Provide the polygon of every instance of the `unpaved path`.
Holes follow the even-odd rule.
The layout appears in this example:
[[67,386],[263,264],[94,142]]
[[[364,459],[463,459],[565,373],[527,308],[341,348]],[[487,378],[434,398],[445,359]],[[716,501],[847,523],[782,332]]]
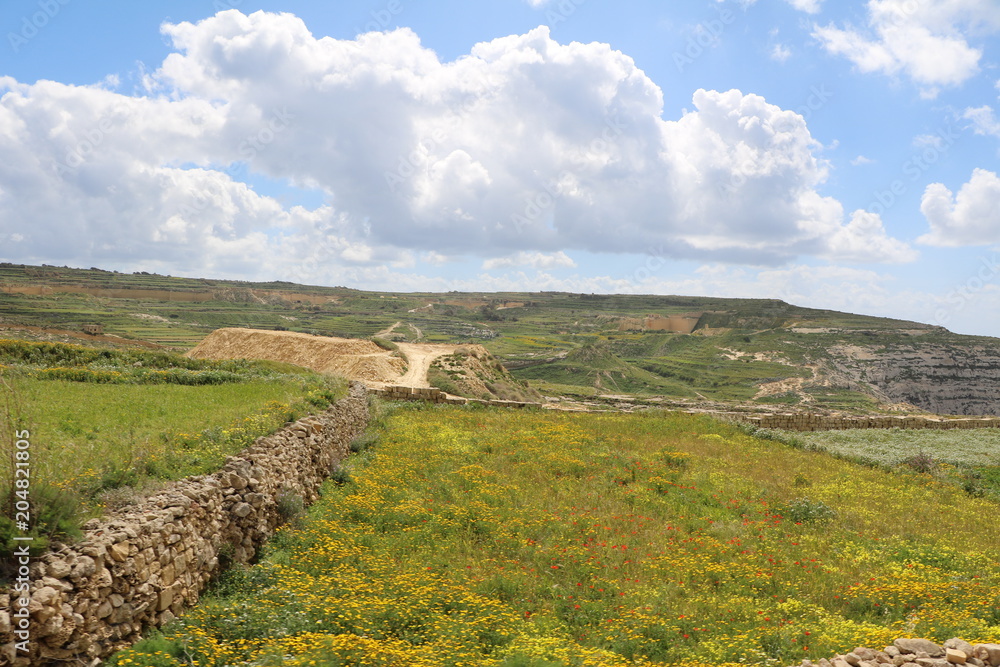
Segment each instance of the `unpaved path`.
[[453,353],[458,346],[443,344],[427,344],[397,343],[400,350],[406,357],[408,366],[406,373],[392,384],[405,386],[426,388],[430,387],[427,376],[432,362],[438,357]]
[[392,325],[376,333],[375,333],[373,337],[384,337],[390,334],[394,331],[396,327],[400,326],[402,323],[401,321],[397,321]]

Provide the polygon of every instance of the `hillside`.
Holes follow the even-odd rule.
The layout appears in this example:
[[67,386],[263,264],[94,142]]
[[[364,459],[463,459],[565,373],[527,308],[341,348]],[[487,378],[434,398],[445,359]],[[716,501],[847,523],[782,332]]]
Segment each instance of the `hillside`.
[[638,295],[608,295],[553,293],[381,293],[278,282],[257,283],[4,264],[0,266],[0,326],[31,326],[61,329],[78,336],[84,324],[101,324],[105,340],[136,341],[189,351],[216,329],[234,327],[288,331],[343,338],[368,338],[382,334],[398,343],[479,344],[497,358],[516,381],[525,381],[541,395],[587,401],[609,400],[668,401],[683,404],[725,403],[761,408],[852,411],[921,411],[959,415],[1000,414],[1000,339],[964,336],[925,324],[800,307],[777,300]]

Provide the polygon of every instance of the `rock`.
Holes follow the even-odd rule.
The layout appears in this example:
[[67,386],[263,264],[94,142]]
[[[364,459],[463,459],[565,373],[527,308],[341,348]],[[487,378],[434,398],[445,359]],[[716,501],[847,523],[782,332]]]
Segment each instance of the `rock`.
[[117,562],[123,562],[127,559],[130,552],[130,548],[128,543],[123,542],[114,545],[109,549],[109,553],[112,559]]
[[107,588],[112,586],[113,580],[111,573],[107,568],[101,568],[94,580],[94,585],[100,588]]
[[96,571],[97,568],[95,560],[89,556],[82,556],[74,565],[70,574],[70,578],[75,579],[92,576]]
[[250,514],[254,510],[250,504],[241,502],[236,505],[233,509],[233,513],[238,517],[243,518]]
[[861,661],[861,657],[854,652],[850,652],[843,656],[843,660],[847,663],[853,667],[857,667]]
[[921,651],[925,652],[930,658],[942,658],[945,654],[944,648],[929,640],[920,638],[901,638],[894,641],[894,645],[903,653],[907,653],[916,654]]
[[887,654],[891,658],[900,655],[900,651],[897,647],[893,645],[894,646],[888,646],[883,649],[883,652]]
[[54,557],[46,561],[47,576],[57,579],[64,578],[71,573],[71,568],[64,560]]
[[946,648],[946,654],[945,658],[948,663],[959,665],[964,665],[967,660],[967,656],[966,652],[958,649]]
[[871,661],[876,659],[876,652],[872,649],[865,647],[855,647],[851,653],[857,655],[861,660],[866,661]]
[[173,601],[173,588],[166,588],[160,592],[157,605],[157,611],[161,612],[169,608]]
[[1000,644],[977,644],[973,650],[973,656],[992,667],[1000,667]]
[[913,661],[921,667],[949,667],[949,663],[945,660],[940,658],[918,657]]
[[961,651],[965,653],[967,657],[972,656],[974,647],[968,642],[959,638],[952,638],[943,643],[943,647],[946,649],[953,649]]

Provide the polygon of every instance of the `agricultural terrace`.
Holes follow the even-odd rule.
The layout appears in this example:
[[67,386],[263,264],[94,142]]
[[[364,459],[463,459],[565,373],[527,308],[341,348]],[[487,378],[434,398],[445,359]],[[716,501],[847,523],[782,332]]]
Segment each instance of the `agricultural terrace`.
[[859,645],[882,647],[901,635],[986,642],[1000,640],[1000,528],[996,503],[925,475],[888,472],[759,437],[706,417],[668,413],[578,415],[417,404],[393,409],[376,438],[355,442],[356,454],[302,521],[280,531],[261,563],[226,575],[204,602],[158,634],[111,658],[109,665],[314,665],[521,665],[781,665],[843,653]]

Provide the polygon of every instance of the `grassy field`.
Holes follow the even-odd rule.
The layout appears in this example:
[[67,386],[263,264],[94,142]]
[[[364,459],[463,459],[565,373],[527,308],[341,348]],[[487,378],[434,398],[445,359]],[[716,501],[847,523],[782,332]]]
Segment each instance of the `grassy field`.
[[[164,481],[218,470],[226,456],[236,453],[261,436],[306,413],[323,409],[344,392],[344,382],[289,366],[254,362],[204,362],[162,352],[105,349],[7,339],[0,341],[0,448],[4,463],[0,471],[0,498],[5,506],[15,503],[12,455],[15,431],[29,430],[31,446],[31,488],[36,549],[43,549],[47,538],[72,536],[81,522],[110,508],[129,503]],[[0,552],[12,549],[12,510],[0,517]]]
[[350,479],[325,485],[323,497],[299,524],[282,530],[258,565],[228,573],[200,605],[155,636],[111,658],[108,665],[287,665],[494,665],[498,666],[781,665],[843,653],[861,644],[880,648],[900,636],[1000,641],[1000,531],[996,503],[915,472],[891,472],[759,437],[710,418],[673,413],[575,415],[462,407],[408,405],[391,412],[374,443],[349,461]]
[[915,470],[956,484],[972,495],[988,495],[1000,502],[1000,429],[977,429],[953,431],[885,429],[863,429],[789,434],[793,438],[807,446],[861,462],[890,468]]

